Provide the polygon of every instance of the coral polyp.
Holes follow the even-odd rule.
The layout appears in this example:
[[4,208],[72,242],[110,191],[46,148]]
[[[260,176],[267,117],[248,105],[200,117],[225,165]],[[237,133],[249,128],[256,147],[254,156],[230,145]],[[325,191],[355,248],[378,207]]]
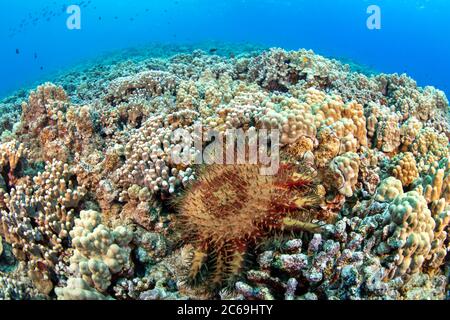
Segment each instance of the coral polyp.
[[230,283],[243,269],[249,247],[253,246],[277,231],[316,229],[316,226],[308,221],[309,211],[314,211],[319,201],[316,190],[317,186],[313,176],[304,169],[293,165],[282,165],[277,175],[261,175],[259,165],[246,164],[242,165],[215,165],[207,168],[187,191],[180,202],[179,208],[180,212],[179,225],[185,237],[195,247],[187,280],[192,284],[197,284],[201,278],[206,278],[212,287],[218,287],[224,283]]

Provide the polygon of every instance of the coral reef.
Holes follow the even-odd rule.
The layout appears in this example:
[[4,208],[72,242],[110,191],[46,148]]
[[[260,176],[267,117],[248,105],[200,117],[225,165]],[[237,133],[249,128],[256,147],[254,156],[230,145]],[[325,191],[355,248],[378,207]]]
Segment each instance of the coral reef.
[[[328,59],[306,50],[288,51],[277,48],[266,50],[250,46],[236,47],[215,45],[217,55],[187,47],[163,46],[119,53],[62,75],[27,92],[23,90],[0,102],[0,299],[124,300],[187,299],[285,299],[289,300],[342,299],[444,299],[449,297],[449,272],[450,176],[449,151],[450,123],[447,100],[443,92],[432,87],[420,88],[408,75],[364,74],[337,60]],[[176,161],[186,153],[196,158],[214,142],[207,134],[212,130],[225,137],[232,128],[248,135],[265,130],[279,129],[280,171],[274,176],[260,175],[258,164],[222,165],[201,165],[195,161]],[[179,130],[201,139],[201,147],[189,145],[176,135]]]

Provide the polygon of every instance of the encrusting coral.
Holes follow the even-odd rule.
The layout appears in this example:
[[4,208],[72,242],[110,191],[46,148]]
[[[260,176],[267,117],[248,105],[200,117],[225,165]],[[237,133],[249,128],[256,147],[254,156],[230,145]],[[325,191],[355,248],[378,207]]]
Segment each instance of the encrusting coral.
[[[208,54],[198,49],[163,47],[147,48],[125,62],[119,55],[68,74],[27,93],[22,91],[0,102],[0,299],[186,299],[190,298],[259,299],[443,299],[448,296],[450,200],[450,176],[449,153],[450,121],[445,93],[432,87],[421,88],[407,75],[362,73],[364,68],[341,63],[304,50],[217,47],[223,55]],[[175,135],[180,128],[195,138],[205,138],[212,129],[223,135],[231,128],[248,135],[265,130],[279,129],[281,167],[277,176],[261,176],[258,165],[200,165],[194,161],[176,162],[183,150],[195,159],[213,141],[202,139],[201,148],[187,145]],[[194,290],[203,286],[208,290]]]

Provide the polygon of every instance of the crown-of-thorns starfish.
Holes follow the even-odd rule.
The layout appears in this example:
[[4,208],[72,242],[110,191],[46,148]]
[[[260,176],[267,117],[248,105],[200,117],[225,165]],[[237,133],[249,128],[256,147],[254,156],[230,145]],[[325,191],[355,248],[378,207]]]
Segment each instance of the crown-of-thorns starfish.
[[192,244],[195,249],[192,254],[190,269],[187,279],[190,284],[208,283],[212,287],[216,288],[226,283],[231,283],[244,267],[245,257],[249,246],[256,245],[277,231],[295,230],[318,231],[318,227],[304,219],[309,208],[312,211],[319,201],[316,190],[317,186],[312,175],[294,165],[282,165],[278,174],[274,176],[262,176],[258,165],[209,165],[193,185],[188,189],[179,204],[180,216],[178,222],[187,243]]

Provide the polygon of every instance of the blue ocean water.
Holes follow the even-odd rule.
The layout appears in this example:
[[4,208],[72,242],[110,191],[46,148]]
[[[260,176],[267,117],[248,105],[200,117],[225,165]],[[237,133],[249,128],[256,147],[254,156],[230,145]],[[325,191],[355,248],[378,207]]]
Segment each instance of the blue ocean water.
[[[349,59],[384,73],[406,73],[418,81],[419,85],[432,85],[450,94],[450,27],[449,23],[450,1],[446,0],[235,0],[214,1],[210,0],[82,0],[0,0],[0,96],[33,83],[86,59],[95,57],[105,52],[143,45],[150,42],[171,43],[194,43],[206,41],[246,42],[292,49],[306,48],[327,56]],[[79,5],[81,9],[81,30],[69,30],[65,24],[69,16],[65,11],[69,5]],[[366,23],[369,16],[366,9],[371,5],[377,5],[381,11],[381,30],[368,30]]]

